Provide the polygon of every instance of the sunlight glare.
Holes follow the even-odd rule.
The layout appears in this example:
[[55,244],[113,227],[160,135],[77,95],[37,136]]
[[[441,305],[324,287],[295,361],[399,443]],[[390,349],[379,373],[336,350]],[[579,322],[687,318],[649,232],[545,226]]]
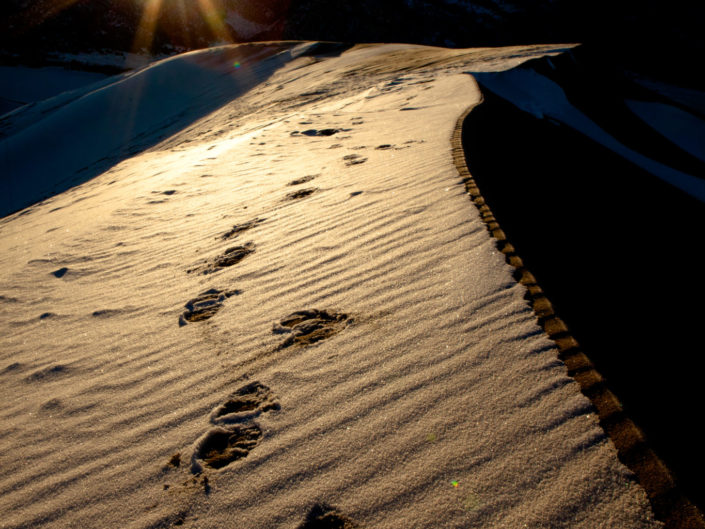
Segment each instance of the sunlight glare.
[[140,22],[136,32],[132,48],[133,52],[138,53],[144,50],[149,53],[150,52],[153,39],[153,35],[158,19],[161,8],[162,0],[146,0],[144,6]]
[[188,30],[186,6],[184,4],[184,0],[172,0],[172,5],[173,5],[180,24],[181,32],[180,36],[183,44],[187,49],[191,48],[192,44],[191,32]]
[[198,0],[197,4],[202,14],[204,20],[215,38],[222,44],[232,44],[233,42],[232,38],[224,22],[224,17],[220,16],[219,12],[210,0]]

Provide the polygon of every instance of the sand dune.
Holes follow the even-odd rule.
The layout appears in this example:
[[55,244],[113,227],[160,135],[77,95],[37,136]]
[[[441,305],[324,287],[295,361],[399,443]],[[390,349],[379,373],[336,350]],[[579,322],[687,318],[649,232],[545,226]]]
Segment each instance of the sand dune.
[[[169,137],[80,184],[0,220],[0,310],[3,340],[0,364],[4,403],[0,439],[1,527],[285,527],[420,528],[424,527],[661,528],[633,474],[620,463],[589,402],[558,357],[558,349],[538,325],[534,313],[466,191],[451,154],[450,140],[458,118],[482,97],[469,71],[501,70],[562,48],[544,46],[453,51],[404,45],[364,45],[336,54],[301,53],[300,43],[260,47],[231,72],[234,49],[224,48],[154,66],[154,71],[187,63],[231,80],[272,63],[267,78],[240,91],[195,121],[185,120]],[[106,122],[98,110],[81,134]],[[145,109],[166,90],[151,85]],[[204,95],[192,95],[179,104],[199,106]],[[83,161],[73,150],[68,172]],[[104,97],[88,93],[80,108]],[[18,159],[11,167],[33,166],[34,160]],[[157,134],[153,124],[134,133]],[[62,107],[68,121],[75,103]]]

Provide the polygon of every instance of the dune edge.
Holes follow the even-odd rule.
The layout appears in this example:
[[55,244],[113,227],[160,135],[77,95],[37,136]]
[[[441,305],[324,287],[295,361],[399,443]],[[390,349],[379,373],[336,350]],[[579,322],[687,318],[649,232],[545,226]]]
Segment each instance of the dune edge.
[[478,209],[482,222],[496,242],[497,248],[505,257],[506,262],[514,268],[514,278],[527,288],[526,299],[530,303],[540,326],[557,347],[559,352],[558,358],[566,365],[568,375],[578,383],[582,392],[593,404],[601,426],[617,449],[619,460],[635,474],[639,483],[645,491],[657,519],[665,524],[665,529],[705,529],[705,518],[698,508],[681,492],[670,470],[650,447],[645,436],[639,428],[626,414],[619,401],[565,324],[556,313],[551,303],[508,239],[484,198],[468,168],[462,141],[463,125],[476,106],[481,105],[481,102],[466,109],[457,121],[451,139],[451,150],[453,161],[471,200]]

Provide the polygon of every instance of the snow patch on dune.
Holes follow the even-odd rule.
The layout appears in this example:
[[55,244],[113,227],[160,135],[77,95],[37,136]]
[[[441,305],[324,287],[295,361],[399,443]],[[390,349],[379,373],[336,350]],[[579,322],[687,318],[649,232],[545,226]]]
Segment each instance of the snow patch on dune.
[[243,39],[248,40],[272,28],[276,24],[268,25],[263,25],[247,19],[242,16],[235,10],[229,10],[225,19],[226,23]]
[[641,119],[655,130],[687,152],[705,161],[705,121],[672,105],[656,102],[633,100],[625,100],[626,105]]
[[108,79],[98,85],[61,95],[33,110],[11,116],[12,123],[2,129],[8,137],[0,142],[0,158],[3,162],[2,184],[5,190],[0,201],[0,217],[98,174],[120,160],[154,145],[158,140],[172,134],[189,122],[205,115],[250,89],[292,58],[287,49],[275,46],[242,47],[227,46],[188,53],[154,63],[140,70]]
[[562,88],[555,82],[533,70],[524,68],[516,68],[508,71],[493,73],[479,72],[473,74],[483,86],[510,102],[522,110],[540,118],[548,117],[572,128],[634,163],[645,170],[705,203],[705,180],[669,167],[625,146],[605,131],[570,102]]

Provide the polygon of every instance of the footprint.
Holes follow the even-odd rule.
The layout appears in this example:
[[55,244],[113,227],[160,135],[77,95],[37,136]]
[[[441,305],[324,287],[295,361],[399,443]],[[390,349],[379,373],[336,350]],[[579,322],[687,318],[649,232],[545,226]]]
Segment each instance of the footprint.
[[319,129],[321,130],[313,129],[309,129],[302,132],[301,134],[308,136],[331,136],[341,131],[343,129],[337,129],[330,128],[326,129]]
[[181,464],[181,452],[177,452],[173,454],[172,455],[169,460],[165,466],[168,467],[179,468]]
[[308,513],[305,520],[297,529],[354,529],[358,526],[352,522],[349,518],[340,513],[333,507],[326,504],[316,504]]
[[223,291],[216,289],[209,289],[185,304],[186,309],[179,318],[179,326],[183,326],[190,322],[197,322],[209,319],[215,315],[222,307],[224,301],[233,295],[241,293],[237,290],[229,291]]
[[393,148],[393,145],[389,144],[383,144],[378,146],[374,149],[379,150],[387,150]]
[[98,317],[105,318],[115,316],[127,311],[124,309],[101,309],[93,312],[92,315],[94,317]]
[[255,245],[251,241],[243,245],[227,248],[223,254],[205,262],[203,265],[187,270],[188,274],[199,270],[203,274],[209,274],[219,271],[224,268],[232,266],[238,263],[248,255],[255,251]]
[[345,314],[312,309],[294,312],[273,325],[273,334],[288,334],[287,338],[276,348],[280,350],[295,345],[306,346],[328,338],[343,330],[352,320]]
[[[209,431],[197,441],[192,460],[191,471],[195,474],[201,473],[204,465],[208,467],[217,469],[225,467],[232,462],[245,457],[259,442],[262,436],[262,432],[258,425],[254,423],[253,419],[265,412],[272,410],[279,410],[280,406],[270,389],[258,381],[254,381],[240,388],[230,395],[224,403],[215,408],[211,414],[210,421],[218,425]],[[235,426],[231,423],[240,423]]]
[[58,398],[53,398],[43,403],[40,407],[40,410],[47,412],[58,412],[63,408],[63,404]]
[[225,402],[214,409],[210,417],[210,421],[215,424],[240,423],[254,418],[267,411],[280,409],[280,405],[270,389],[256,380],[233,392]]
[[35,372],[29,375],[26,379],[28,381],[36,381],[51,380],[64,375],[68,374],[69,368],[64,365],[59,364]]
[[258,443],[262,436],[262,431],[256,424],[242,426],[237,426],[229,428],[217,427],[212,429],[197,441],[192,463],[192,473],[198,473],[202,472],[202,465],[216,469],[222,468],[237,460],[244,458]]
[[9,373],[14,372],[20,370],[24,367],[21,363],[17,362],[13,362],[7,366],[3,369],[2,373]]
[[291,181],[286,185],[291,186],[300,185],[311,181],[319,175],[308,175]]
[[305,189],[298,190],[294,192],[287,193],[285,200],[295,200],[303,198],[308,196],[319,190],[316,188],[307,188]]
[[347,161],[346,162],[346,166],[350,166],[364,163],[368,160],[360,155],[356,154],[351,154],[343,157],[343,160]]
[[237,237],[241,233],[259,225],[267,219],[261,218],[256,218],[251,220],[244,223],[238,225],[234,225],[233,228],[221,236],[222,239],[225,240]]
[[50,273],[53,275],[57,278],[61,278],[68,272],[68,268],[67,267],[63,267],[61,268],[56,270]]
[[20,301],[19,300],[18,298],[2,295],[0,295],[0,302],[12,303],[16,303]]

